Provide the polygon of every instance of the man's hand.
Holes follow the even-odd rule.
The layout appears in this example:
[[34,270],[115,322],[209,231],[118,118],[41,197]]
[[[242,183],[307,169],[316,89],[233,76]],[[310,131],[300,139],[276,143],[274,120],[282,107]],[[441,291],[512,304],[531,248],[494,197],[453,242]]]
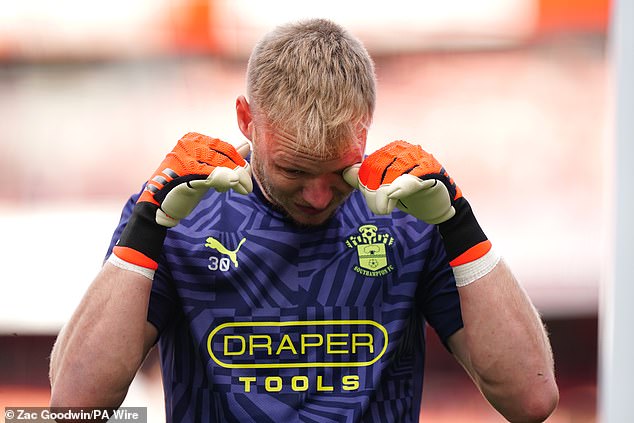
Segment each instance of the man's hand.
[[149,180],[137,203],[146,202],[156,205],[156,222],[162,226],[173,227],[191,212],[210,188],[222,192],[232,189],[242,194],[247,194],[253,190],[249,164],[244,159],[250,151],[248,143],[241,145],[238,150],[232,145],[218,139],[195,133],[188,133],[179,141],[172,151],[168,154]]
[[349,167],[344,173],[344,177],[349,184],[362,191],[370,209],[376,214],[389,214],[396,207],[428,223],[437,224],[446,221],[455,215],[454,202],[463,195],[444,169],[432,155],[426,152],[419,146],[412,145],[403,141],[396,141],[369,155],[362,164]]
[[[438,225],[450,263],[456,275],[457,283],[461,286],[473,281],[492,269],[499,259],[495,254],[490,254],[491,244],[480,227],[468,203],[453,180],[435,158],[420,147],[403,141],[395,141],[369,155],[361,164],[353,165],[344,171],[344,179],[352,186],[361,190],[370,209],[376,214],[390,214],[395,207],[425,222]],[[463,265],[469,265],[461,268],[456,274],[456,268]],[[461,277],[466,273],[466,278]]]
[[249,164],[244,159],[248,154],[250,149],[247,143],[237,148],[226,142],[196,133],[187,133],[166,157],[148,181],[118,242],[109,261],[118,266],[141,273],[151,278],[153,272],[158,266],[157,262],[161,252],[167,229],[176,225],[196,207],[204,195],[212,188],[222,192],[232,189],[241,194],[248,194],[253,189]]

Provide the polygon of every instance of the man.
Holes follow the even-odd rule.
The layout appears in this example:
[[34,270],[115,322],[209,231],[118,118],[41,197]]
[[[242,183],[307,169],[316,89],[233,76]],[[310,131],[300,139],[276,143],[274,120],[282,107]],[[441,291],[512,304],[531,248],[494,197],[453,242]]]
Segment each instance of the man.
[[168,421],[341,421],[406,422],[418,420],[422,393],[425,321],[430,324],[493,406],[510,421],[543,421],[559,401],[549,343],[537,314],[505,263],[495,253],[461,192],[440,164],[418,146],[402,141],[390,143],[364,159],[366,138],[375,105],[374,65],[360,42],[337,25],[323,19],[277,27],[254,48],[247,71],[247,97],[236,99],[237,122],[254,151],[192,132],[183,137],[155,172],[140,195],[133,196],[125,208],[105,264],[56,342],[51,358],[52,406],[119,407],[139,366],[155,343],[159,343]]

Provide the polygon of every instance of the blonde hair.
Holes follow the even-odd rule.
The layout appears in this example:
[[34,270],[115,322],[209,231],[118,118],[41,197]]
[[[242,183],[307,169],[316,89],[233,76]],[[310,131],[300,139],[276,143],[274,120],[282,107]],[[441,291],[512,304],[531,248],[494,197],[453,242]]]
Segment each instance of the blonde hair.
[[311,151],[321,158],[340,153],[354,139],[360,136],[361,131],[369,127],[375,107],[375,91],[376,79],[372,60],[361,42],[337,24],[324,19],[312,19],[278,27],[264,37],[255,47],[249,60],[247,72],[247,93],[255,120],[281,130],[294,136],[298,149]]

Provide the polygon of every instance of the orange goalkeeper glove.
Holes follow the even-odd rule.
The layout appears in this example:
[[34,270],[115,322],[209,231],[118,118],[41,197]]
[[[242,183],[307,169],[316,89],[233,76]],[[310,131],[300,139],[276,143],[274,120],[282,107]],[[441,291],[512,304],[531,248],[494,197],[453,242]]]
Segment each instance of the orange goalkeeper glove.
[[458,281],[459,286],[472,282],[475,275],[482,276],[483,267],[486,263],[486,274],[499,259],[491,252],[491,243],[483,232],[474,215],[469,204],[453,180],[435,158],[420,147],[403,141],[395,141],[369,155],[364,161],[345,170],[344,177],[349,184],[361,190],[370,209],[376,214],[390,214],[395,207],[425,222],[438,225],[450,264],[455,269],[459,266],[469,265],[460,269],[468,269],[468,282]]
[[248,154],[250,149],[247,143],[237,148],[218,139],[195,133],[187,133],[166,157],[148,181],[134,208],[131,216],[109,260],[119,267],[138,272],[152,279],[168,228],[176,225],[193,210],[210,188],[222,192],[232,189],[241,194],[248,194],[253,189],[249,164],[244,159]]

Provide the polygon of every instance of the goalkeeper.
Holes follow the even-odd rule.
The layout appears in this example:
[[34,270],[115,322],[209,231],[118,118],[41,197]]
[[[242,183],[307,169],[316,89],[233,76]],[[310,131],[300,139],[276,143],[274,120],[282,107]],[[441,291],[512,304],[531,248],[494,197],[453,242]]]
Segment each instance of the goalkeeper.
[[359,41],[331,21],[316,19],[277,27],[254,47],[247,69],[247,95],[236,99],[237,124],[249,143],[230,143],[198,133],[186,133],[124,209],[102,268],[56,341],[51,358],[52,406],[119,407],[143,359],[155,345],[160,353],[167,420],[171,422],[269,421],[414,422],[419,420],[424,369],[426,325],[430,326],[492,405],[509,421],[544,421],[556,407],[558,397],[549,342],[537,312],[477,221],[464,193],[439,162],[414,142],[393,141],[366,157],[364,151],[375,105],[374,64]]

